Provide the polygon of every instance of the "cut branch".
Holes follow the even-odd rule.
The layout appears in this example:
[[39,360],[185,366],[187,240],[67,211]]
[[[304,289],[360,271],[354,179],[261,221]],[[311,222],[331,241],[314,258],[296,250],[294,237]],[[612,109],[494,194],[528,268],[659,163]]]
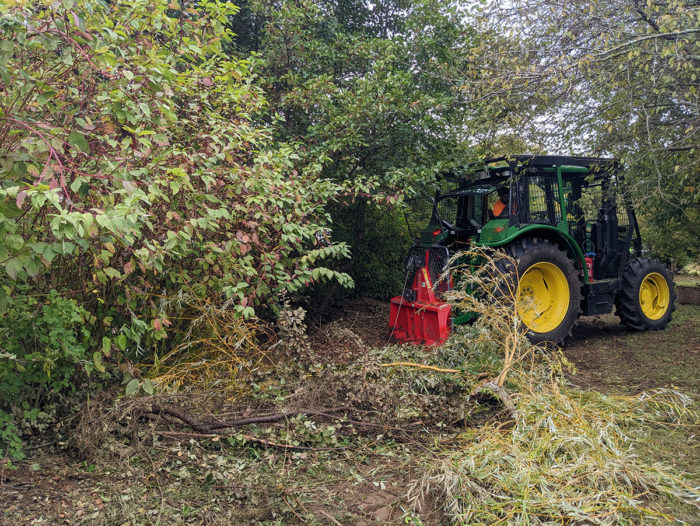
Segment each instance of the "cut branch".
[[311,410],[298,410],[234,420],[221,422],[201,422],[191,415],[179,409],[154,405],[150,409],[149,413],[160,415],[166,415],[178,419],[198,433],[203,434],[209,434],[223,429],[241,426],[256,423],[262,423],[273,422],[285,419],[302,414],[311,415],[331,416],[328,414],[338,412],[348,409],[345,406],[325,409],[319,411]]

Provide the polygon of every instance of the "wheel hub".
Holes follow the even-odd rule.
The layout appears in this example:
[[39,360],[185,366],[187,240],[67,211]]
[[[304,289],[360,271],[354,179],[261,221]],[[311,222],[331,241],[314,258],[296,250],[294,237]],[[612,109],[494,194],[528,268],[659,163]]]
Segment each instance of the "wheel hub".
[[528,268],[523,274],[519,281],[518,288],[518,306],[522,320],[530,330],[540,333],[546,333],[554,330],[562,323],[568,310],[570,295],[568,283],[565,275],[559,267],[552,263],[546,262],[538,262]]
[[661,318],[667,310],[670,298],[670,294],[668,284],[661,274],[653,272],[644,277],[640,285],[639,296],[640,307],[644,315],[648,318],[654,320]]

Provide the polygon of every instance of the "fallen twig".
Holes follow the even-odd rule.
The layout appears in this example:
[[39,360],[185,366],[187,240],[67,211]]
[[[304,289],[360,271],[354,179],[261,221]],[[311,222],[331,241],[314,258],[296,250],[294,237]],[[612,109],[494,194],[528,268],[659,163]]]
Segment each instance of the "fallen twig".
[[448,369],[440,368],[432,366],[410,362],[391,362],[393,363],[379,364],[380,367],[390,367],[397,366],[412,367],[422,369],[430,370],[443,373],[461,373],[462,371],[455,369]]
[[328,414],[349,409],[345,406],[325,409],[319,411],[313,410],[298,410],[285,412],[269,415],[258,416],[235,420],[220,422],[211,422],[205,423],[198,421],[195,417],[175,408],[153,405],[148,412],[158,415],[167,415],[178,419],[200,434],[205,434],[222,429],[237,427],[254,423],[274,422],[302,414],[313,415],[332,416]]

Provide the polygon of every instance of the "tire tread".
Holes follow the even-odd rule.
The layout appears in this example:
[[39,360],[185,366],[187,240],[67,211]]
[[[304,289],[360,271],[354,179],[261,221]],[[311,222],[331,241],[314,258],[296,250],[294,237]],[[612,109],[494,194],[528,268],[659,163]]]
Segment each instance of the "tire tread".
[[[671,320],[675,305],[676,296],[674,284],[667,269],[659,261],[641,257],[627,262],[622,274],[621,289],[616,299],[616,313],[620,318],[622,323],[632,329],[640,331],[649,330],[663,330]],[[666,313],[658,320],[651,320],[644,315],[639,304],[639,288],[644,277],[651,272],[659,272],[666,280],[669,287],[670,305]]]

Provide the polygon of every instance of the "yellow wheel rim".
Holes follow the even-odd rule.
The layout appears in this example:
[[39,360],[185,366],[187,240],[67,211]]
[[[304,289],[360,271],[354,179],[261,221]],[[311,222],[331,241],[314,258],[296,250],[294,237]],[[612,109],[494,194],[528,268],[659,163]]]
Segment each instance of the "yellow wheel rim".
[[568,282],[564,273],[558,266],[548,262],[538,262],[528,268],[519,280],[517,294],[520,317],[529,329],[538,333],[545,333],[555,330],[563,321],[569,308],[570,294]]
[[639,293],[639,300],[641,309],[644,315],[648,318],[654,320],[660,319],[666,312],[669,304],[670,296],[669,286],[665,278],[659,273],[653,272],[644,277],[640,286]]

